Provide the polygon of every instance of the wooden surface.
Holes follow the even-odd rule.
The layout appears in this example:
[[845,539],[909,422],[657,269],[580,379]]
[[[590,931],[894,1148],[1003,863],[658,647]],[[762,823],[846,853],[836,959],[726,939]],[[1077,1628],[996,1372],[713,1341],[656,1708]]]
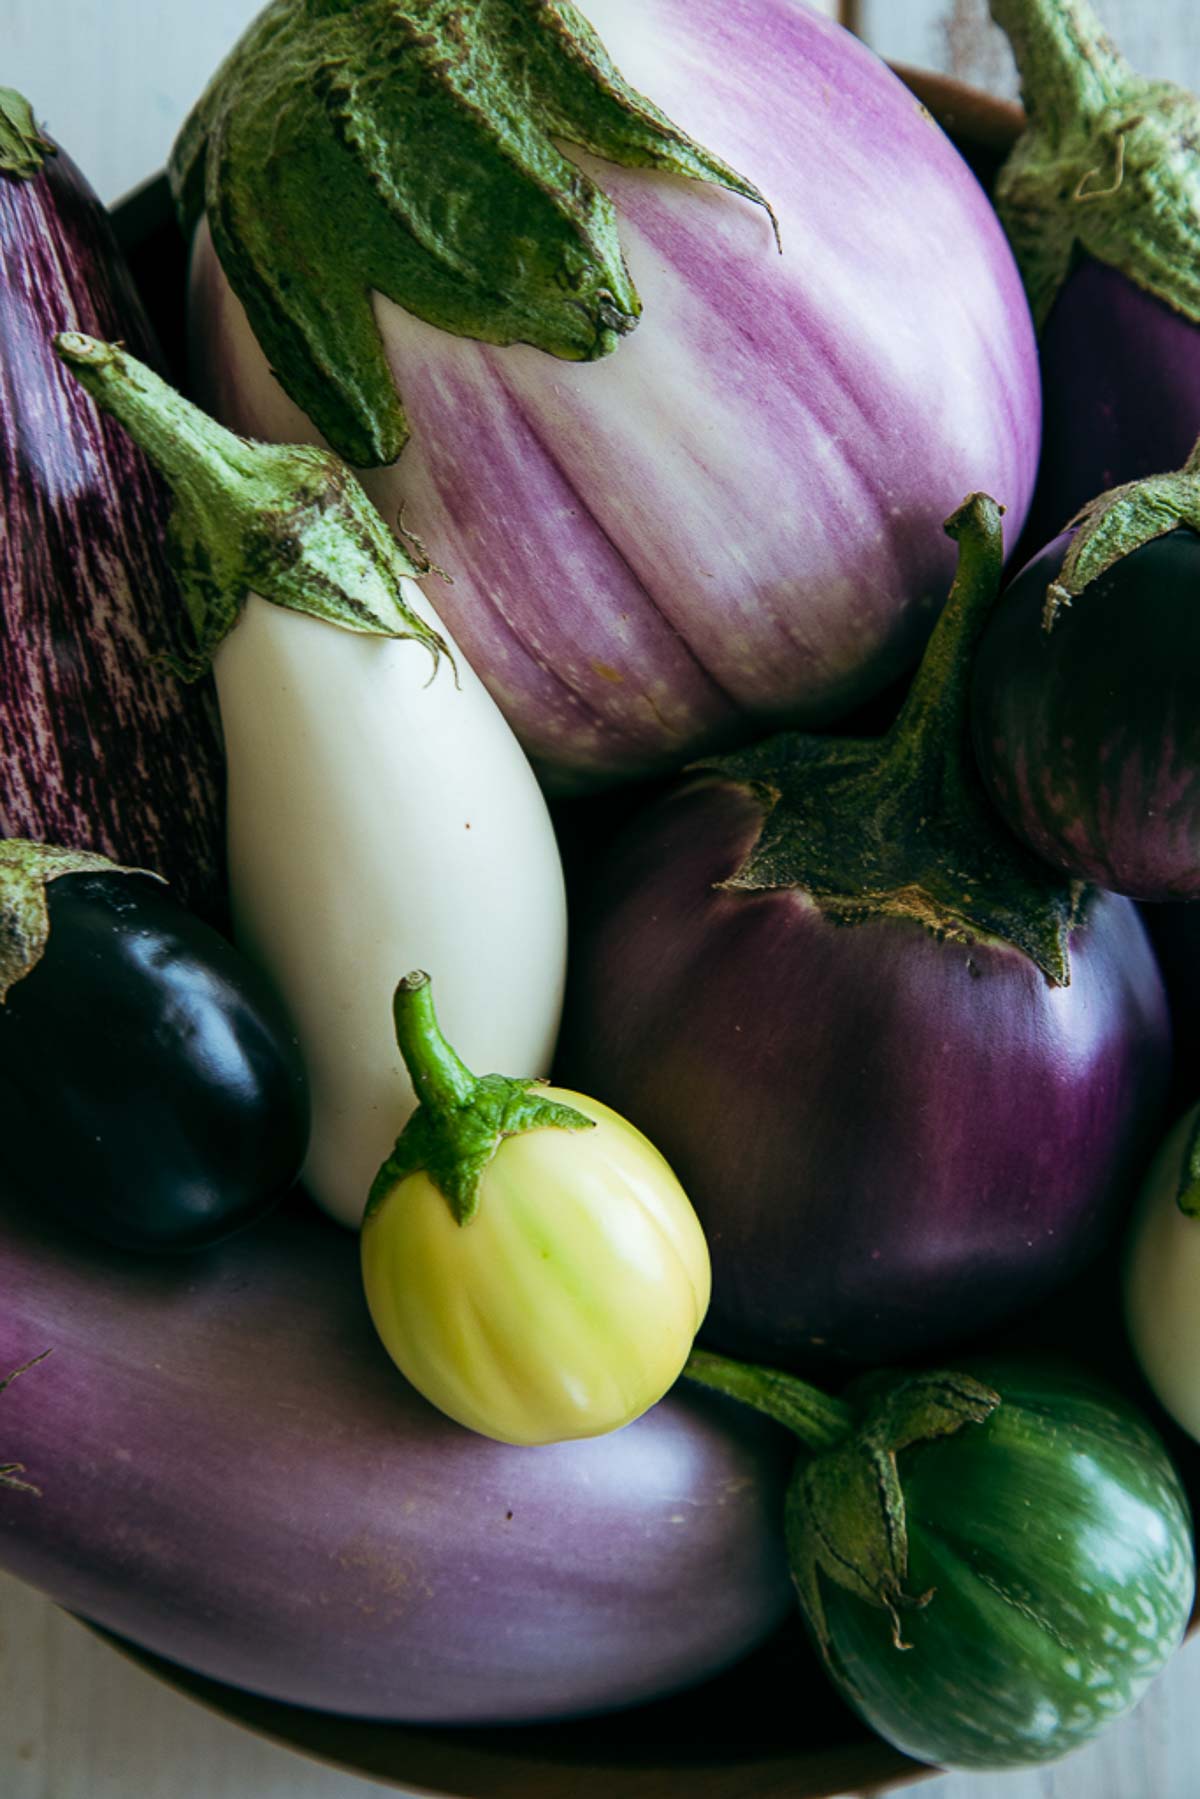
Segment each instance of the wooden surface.
[[[258,1740],[169,1691],[119,1657],[35,1594],[0,1576],[0,1799],[372,1799],[396,1791],[329,1770]],[[0,83],[22,88],[107,199],[116,198],[162,161],[174,132],[206,76],[260,3],[250,0],[0,0]],[[1193,1726],[1200,1699],[1200,1641],[1182,1652],[1139,1710],[1092,1748],[1040,1773],[1005,1776],[943,1776],[916,1790],[932,1799],[1195,1799],[1200,1793],[1200,1734]],[[1002,93],[1015,93],[1013,70],[1002,40],[988,24],[985,0],[857,0],[864,33],[888,57],[938,67]],[[1200,84],[1200,11],[1195,0],[1095,0],[1100,14],[1143,68]]]

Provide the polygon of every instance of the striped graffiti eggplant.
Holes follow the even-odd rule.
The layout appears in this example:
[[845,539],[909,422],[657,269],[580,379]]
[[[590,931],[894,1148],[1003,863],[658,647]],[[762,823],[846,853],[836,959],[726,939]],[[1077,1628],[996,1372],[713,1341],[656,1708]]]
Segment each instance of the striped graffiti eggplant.
[[224,918],[222,760],[217,716],[209,684],[187,688],[163,665],[179,603],[160,543],[165,510],[160,484],[124,432],[100,416],[52,351],[53,334],[71,328],[117,337],[151,355],[150,331],[102,206],[70,159],[39,134],[15,94],[0,94],[0,310],[0,833],[84,848],[164,873],[179,898],[211,921]]

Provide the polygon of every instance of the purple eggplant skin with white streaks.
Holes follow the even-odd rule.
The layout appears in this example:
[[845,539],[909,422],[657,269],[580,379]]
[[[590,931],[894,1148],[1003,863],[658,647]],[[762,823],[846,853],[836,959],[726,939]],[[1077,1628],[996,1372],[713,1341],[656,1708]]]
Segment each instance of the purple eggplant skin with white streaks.
[[0,1393],[0,1462],[36,1493],[0,1483],[0,1566],[68,1608],[181,1665],[265,1696],[348,1715],[407,1722],[509,1722],[576,1715],[651,1699],[705,1678],[756,1646],[788,1613],[791,1596],[780,1527],[788,1464],[781,1432],[681,1389],[617,1435],[530,1451],[484,1440],[439,1414],[403,1382],[374,1338],[357,1277],[357,1245],[317,1216],[296,1211],[214,1249],[186,1270],[144,1264],[11,1219],[0,1221],[6,1300],[0,1319],[0,1373],[52,1352]]
[[[585,171],[615,199],[622,247],[645,309],[635,329],[601,362],[567,362],[521,344],[500,348],[442,332],[376,295],[375,310],[411,433],[398,461],[363,478],[385,517],[401,516],[453,582],[436,586],[436,606],[551,788],[567,793],[679,767],[692,753],[794,723],[815,727],[849,713],[912,665],[947,590],[954,565],[939,525],[971,485],[1002,500],[1014,545],[1032,490],[1041,424],[1035,341],[1015,265],[982,188],[926,112],[881,61],[848,33],[793,0],[584,0],[583,10],[623,75],[682,128],[753,181],[778,214],[782,255],[761,209],[717,189],[580,155]],[[314,437],[314,428],[277,382],[201,224],[193,260],[190,313],[196,389],[213,414],[242,433],[280,442]]]
[[0,172],[0,773],[0,834],[85,848],[163,874],[181,900],[212,923],[224,922],[223,765],[218,719],[209,682],[186,687],[158,658],[174,647],[180,602],[161,541],[167,511],[161,485],[122,429],[101,415],[52,350],[53,334],[72,329],[124,342],[154,359],[150,330],[102,205],[66,154],[58,149],[30,179]]
[[1062,533],[1025,567],[1003,596],[983,639],[975,666],[972,714],[977,758],[988,792],[1012,830],[1037,854],[1066,873],[1143,901],[1194,900],[1200,896],[1200,562],[1200,535],[1181,527],[1133,550],[1047,619],[1047,590],[1059,573],[1073,533]]

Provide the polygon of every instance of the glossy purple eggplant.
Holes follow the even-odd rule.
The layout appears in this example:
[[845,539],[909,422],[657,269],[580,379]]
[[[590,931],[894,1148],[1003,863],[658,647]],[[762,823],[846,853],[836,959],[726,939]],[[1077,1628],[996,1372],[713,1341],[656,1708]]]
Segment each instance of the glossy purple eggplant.
[[996,821],[974,769],[967,715],[970,659],[999,575],[999,527],[991,523],[987,582],[960,578],[899,720],[885,740],[776,739],[668,792],[610,849],[577,932],[559,1076],[619,1108],[660,1146],[689,1192],[709,1236],[715,1286],[705,1337],[732,1352],[799,1360],[889,1360],[976,1333],[1053,1291],[1104,1246],[1158,1123],[1169,1064],[1169,1032],[1161,980],[1134,905],[1045,874]]
[[166,512],[162,486],[123,431],[100,414],[53,352],[52,337],[66,328],[120,340],[153,359],[150,333],[103,207],[64,151],[31,154],[36,173],[0,173],[0,550],[0,834],[85,848],[161,872],[188,904],[208,919],[224,919],[223,766],[217,716],[209,684],[185,687],[160,660],[173,647],[181,602],[161,545]]
[[1088,0],[990,0],[992,15],[1010,37],[1029,123],[997,179],[996,204],[1020,266],[1039,334],[1044,407],[1043,448],[1035,494],[1017,565],[1067,526],[1076,511],[1103,490],[1182,463],[1200,429],[1200,99],[1170,82],[1143,77],[1130,67],[1106,33]]
[[295,1212],[214,1249],[198,1264],[145,1264],[10,1220],[0,1223],[6,1299],[0,1314],[0,1373],[52,1352],[0,1393],[0,1459],[25,1489],[0,1484],[0,1565],[74,1611],[184,1666],[260,1694],[319,1709],[381,1720],[467,1722],[564,1717],[644,1701],[699,1680],[734,1661],[774,1630],[791,1605],[780,1525],[789,1458],[781,1432],[687,1390],[670,1395],[645,1417],[611,1437],[530,1451],[489,1442],[445,1419],[403,1382],[374,1337],[361,1294],[357,1243],[315,1214]]
[[1032,850],[1066,873],[1131,897],[1157,901],[1200,897],[1200,554],[1200,534],[1178,528],[1127,553],[1066,606],[1046,599],[1073,537],[1062,533],[1024,568],[1003,596],[983,639],[976,662],[972,710],[976,752],[987,790],[1010,827]]
[[1115,486],[1183,464],[1200,431],[1200,326],[1115,269],[1084,256],[1068,278],[1054,303],[1041,336],[1044,417],[1042,454],[1037,486],[1017,566],[1059,534],[1087,501]]
[[23,1200],[115,1245],[142,1251],[194,1251],[252,1222],[293,1187],[303,1163],[309,1135],[309,1089],[298,1042],[270,984],[222,935],[182,907],[166,886],[146,875],[120,870],[94,857],[63,869],[56,852],[6,840],[0,846],[4,882],[0,934],[6,952],[21,930],[17,892],[32,893],[47,932],[40,951],[14,971],[0,955],[0,1129],[6,1186]]

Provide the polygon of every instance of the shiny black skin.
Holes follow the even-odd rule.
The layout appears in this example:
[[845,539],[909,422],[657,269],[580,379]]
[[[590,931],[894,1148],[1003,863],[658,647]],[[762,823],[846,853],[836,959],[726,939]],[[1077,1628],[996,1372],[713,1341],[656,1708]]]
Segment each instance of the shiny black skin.
[[142,1251],[195,1250],[258,1218],[294,1184],[306,1151],[310,1115],[306,1078],[295,1036],[265,980],[224,938],[181,906],[166,886],[145,877],[103,872],[60,876],[47,885],[50,937],[38,966],[12,987],[0,1013],[0,1156],[3,1202],[47,1208],[113,1245]]

